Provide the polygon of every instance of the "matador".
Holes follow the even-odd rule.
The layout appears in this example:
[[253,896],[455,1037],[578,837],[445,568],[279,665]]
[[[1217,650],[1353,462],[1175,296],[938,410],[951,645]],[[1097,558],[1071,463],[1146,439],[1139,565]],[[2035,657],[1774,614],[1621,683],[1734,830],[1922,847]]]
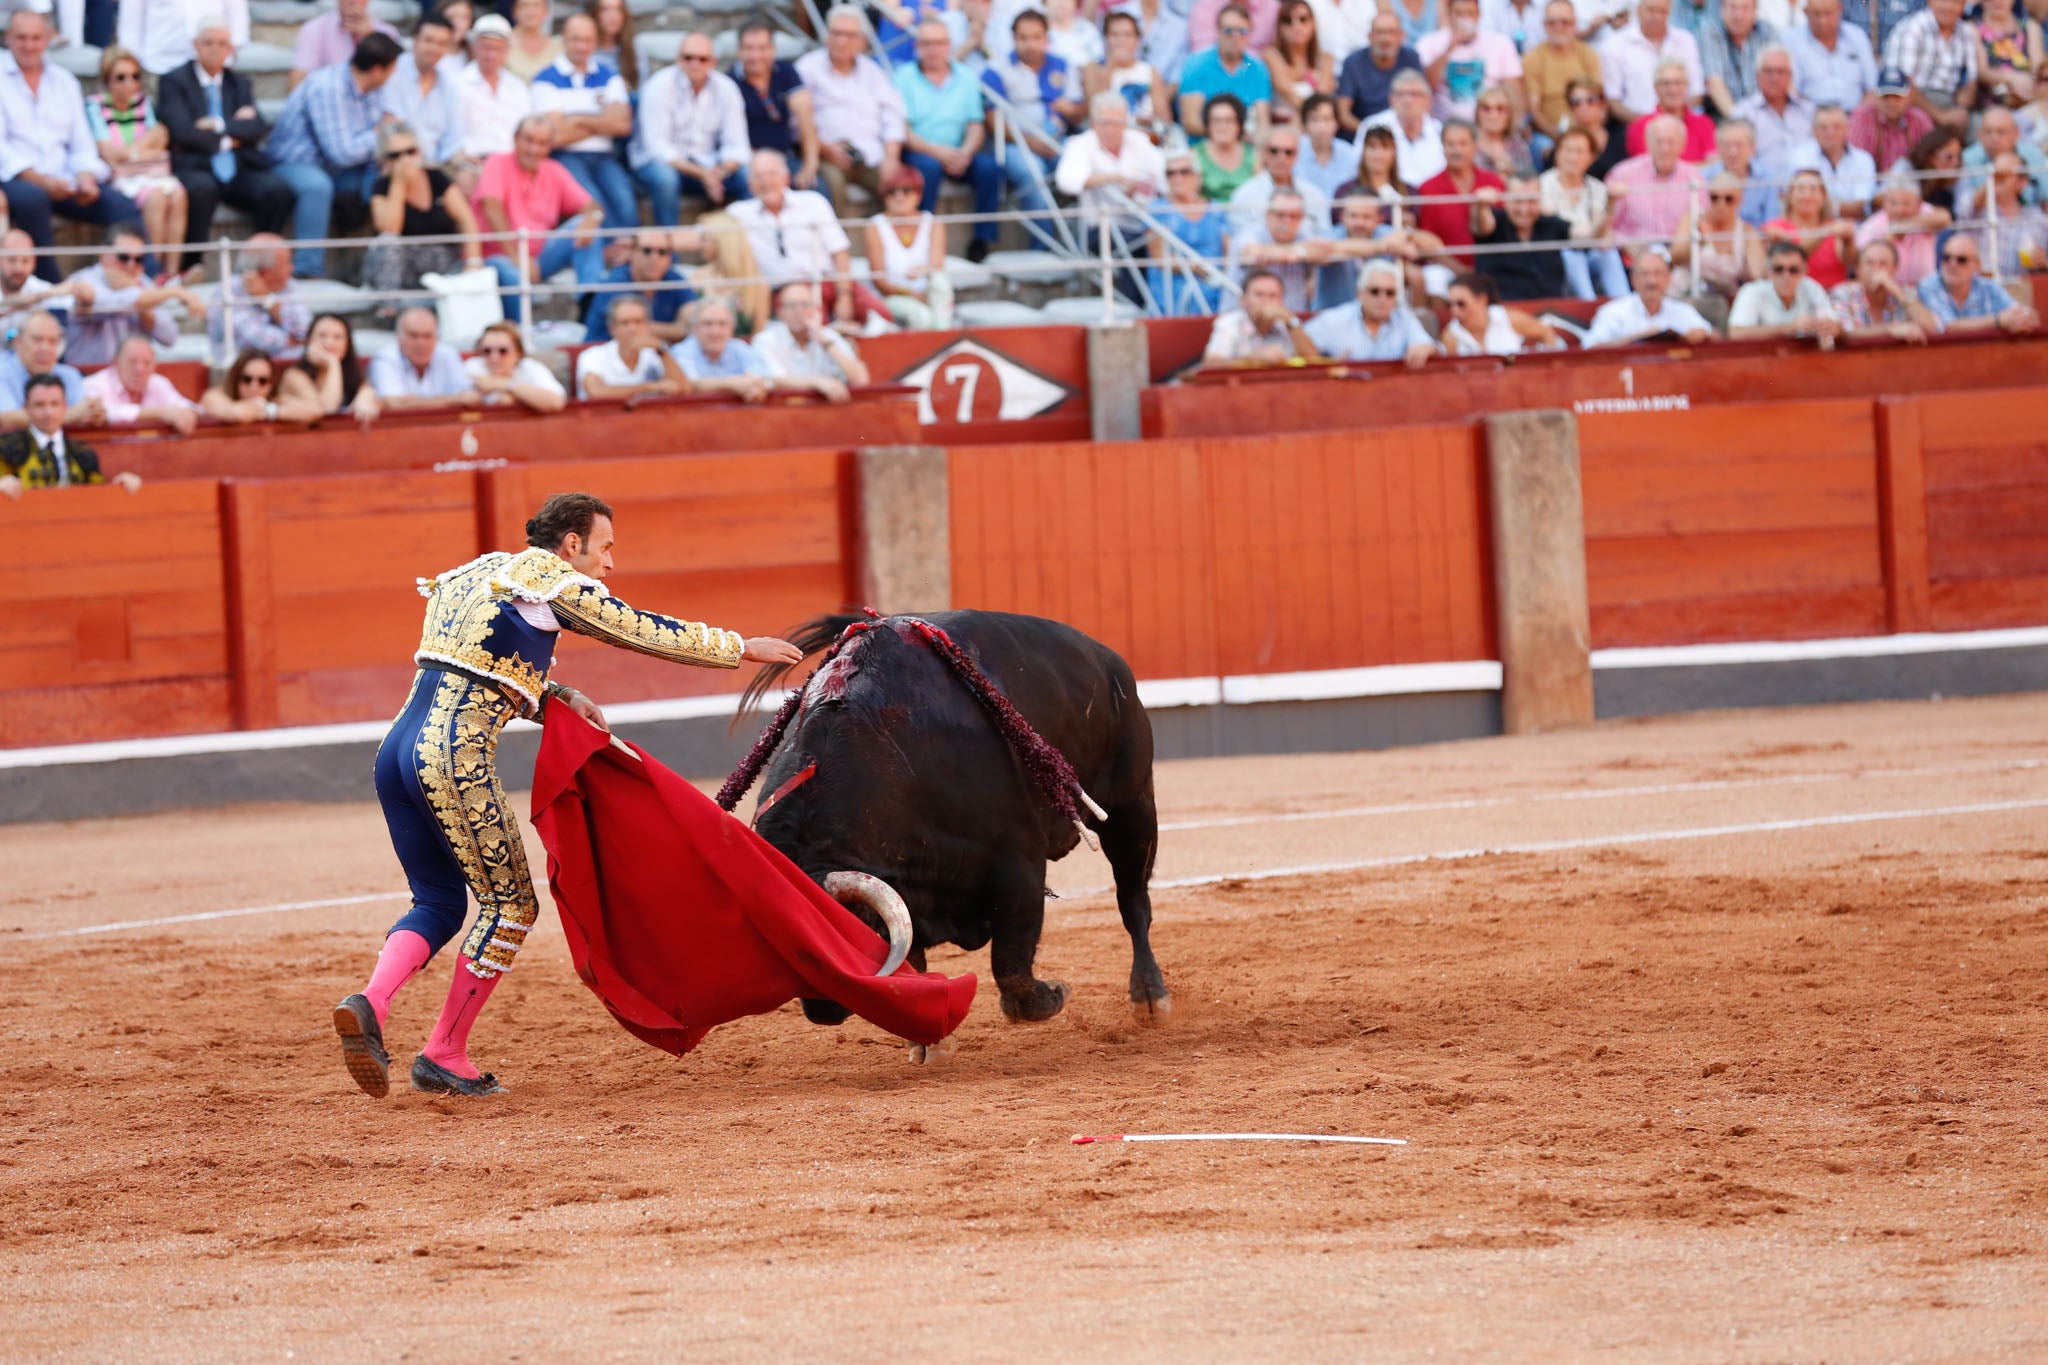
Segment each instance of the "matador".
[[366,1093],[383,1098],[389,1091],[389,1060],[382,1033],[394,996],[460,929],[471,893],[479,905],[438,1021],[410,1070],[414,1090],[470,1096],[498,1093],[503,1087],[468,1061],[467,1035],[498,981],[511,967],[537,922],[538,902],[517,826],[496,767],[499,734],[516,715],[544,719],[560,706],[605,729],[603,714],[585,695],[549,678],[557,634],[565,630],[677,663],[736,669],[743,661],[795,663],[802,657],[796,647],[773,637],[745,639],[733,632],[637,610],[606,591],[602,580],[613,570],[613,509],[594,495],[571,493],[551,496],[527,524],[529,549],[489,554],[418,585],[428,602],[411,693],[376,755],[375,786],[413,902],[389,931],[368,984],[336,1005],[333,1018],[348,1073]]

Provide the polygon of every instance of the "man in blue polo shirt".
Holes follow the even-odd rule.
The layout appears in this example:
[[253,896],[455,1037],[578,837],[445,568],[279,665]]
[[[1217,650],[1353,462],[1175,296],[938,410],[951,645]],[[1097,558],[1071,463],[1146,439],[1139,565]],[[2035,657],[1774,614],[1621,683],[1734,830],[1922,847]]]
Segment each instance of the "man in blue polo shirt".
[[[647,302],[652,335],[665,346],[679,341],[687,335],[687,325],[679,318],[685,305],[698,296],[684,285],[687,278],[675,265],[671,231],[644,228],[635,236],[632,256],[602,277],[605,284],[634,284]],[[624,291],[601,291],[593,294],[585,319],[585,344],[598,345],[611,340],[607,317],[609,304]],[[686,249],[695,233],[693,228],[674,234],[685,236]]]
[[1358,270],[1357,302],[1338,306],[1317,315],[1304,329],[1307,336],[1325,358],[1365,362],[1401,360],[1410,368],[1419,368],[1441,352],[1411,312],[1399,302],[1404,287],[1401,267],[1383,257],[1367,260]]
[[1183,69],[1178,102],[1181,125],[1191,138],[1203,137],[1202,110],[1210,96],[1227,92],[1235,95],[1247,106],[1247,137],[1263,127],[1272,99],[1271,77],[1266,63],[1246,51],[1253,24],[1248,10],[1234,0],[1220,11],[1216,26],[1217,46],[1190,55]]
[[1923,277],[1918,286],[1919,301],[1935,314],[1947,334],[1990,331],[2031,332],[2040,328],[2039,314],[2032,308],[2019,303],[1996,281],[1981,274],[1981,250],[1974,236],[1955,230],[1943,236],[1938,245],[1939,263],[1937,273]]
[[749,403],[764,399],[773,387],[773,374],[766,361],[743,340],[736,337],[736,317],[731,303],[716,294],[699,301],[692,313],[691,334],[669,351],[695,393],[727,392]]
[[[1064,59],[1049,52],[1049,27],[1042,12],[1027,8],[1011,21],[1012,50],[1010,56],[990,61],[982,75],[983,86],[1011,106],[1003,111],[1006,143],[999,149],[1003,167],[1019,209],[1039,213],[1051,210],[1050,183],[1065,139],[1085,114],[1079,75]],[[1050,241],[1051,221],[1040,219],[1036,226]],[[990,119],[993,125],[998,111],[991,102]]]
[[[981,85],[972,73],[953,62],[951,33],[942,20],[927,18],[916,27],[917,65],[896,67],[893,79],[904,100],[907,126],[902,161],[925,178],[921,209],[935,212],[943,178],[970,184],[974,210],[977,215],[992,215],[1000,209],[1003,169],[983,147],[987,134]],[[967,258],[977,262],[986,257],[998,236],[999,224],[990,218],[975,223]]]

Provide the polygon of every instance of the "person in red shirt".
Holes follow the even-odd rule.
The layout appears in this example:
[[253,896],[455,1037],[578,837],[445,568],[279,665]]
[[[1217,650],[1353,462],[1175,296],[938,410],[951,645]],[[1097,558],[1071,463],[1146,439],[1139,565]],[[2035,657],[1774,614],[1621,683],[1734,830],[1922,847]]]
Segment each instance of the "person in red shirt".
[[565,266],[573,264],[579,284],[600,280],[606,275],[603,248],[595,236],[604,216],[603,206],[579,185],[564,166],[550,156],[554,140],[548,124],[541,116],[528,116],[515,127],[514,150],[487,158],[478,181],[476,205],[485,235],[485,260],[497,273],[510,305],[521,282],[517,241],[489,236],[526,230],[530,235],[526,258],[526,280],[531,283],[543,282]]
[[[1473,220],[1476,206],[1468,197],[1483,187],[1505,192],[1505,183],[1499,175],[1475,166],[1476,134],[1471,123],[1455,119],[1443,123],[1441,143],[1447,168],[1419,186],[1416,193],[1424,201],[1416,212],[1416,227],[1437,236],[1446,246],[1441,262],[1460,272],[1473,269],[1472,253],[1456,249],[1474,244]],[[1430,202],[1456,198],[1462,202]]]
[[1679,119],[1685,126],[1686,137],[1681,160],[1700,165],[1713,159],[1716,151],[1716,126],[1714,120],[1690,107],[1687,70],[1682,62],[1669,61],[1658,64],[1653,81],[1659,107],[1633,121],[1626,132],[1626,147],[1632,157],[1646,152],[1646,132],[1651,121],[1661,114]]

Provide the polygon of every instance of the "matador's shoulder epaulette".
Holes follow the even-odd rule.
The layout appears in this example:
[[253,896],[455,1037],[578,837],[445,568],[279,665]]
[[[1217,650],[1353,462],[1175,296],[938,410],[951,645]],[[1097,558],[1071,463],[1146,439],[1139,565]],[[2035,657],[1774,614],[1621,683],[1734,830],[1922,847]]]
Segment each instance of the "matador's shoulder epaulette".
[[431,578],[415,578],[417,589],[422,597],[431,598],[442,585],[476,572],[493,573],[501,565],[515,558],[512,553],[499,551],[488,553],[460,566],[445,571]]
[[601,581],[575,571],[572,565],[549,550],[531,548],[507,558],[506,562],[494,569],[491,576],[491,591],[501,595],[535,603],[549,603],[565,592],[579,588],[591,588],[604,592]]

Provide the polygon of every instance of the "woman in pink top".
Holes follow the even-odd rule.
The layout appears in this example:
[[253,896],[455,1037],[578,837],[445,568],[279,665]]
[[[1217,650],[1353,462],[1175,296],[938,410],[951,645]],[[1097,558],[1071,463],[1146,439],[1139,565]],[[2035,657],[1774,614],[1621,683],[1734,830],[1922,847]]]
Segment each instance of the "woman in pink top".
[[1953,223],[1950,211],[1923,202],[1917,182],[1904,175],[1886,181],[1879,199],[1880,209],[1859,226],[1854,239],[1858,250],[1872,241],[1890,238],[1899,258],[1894,276],[1909,289],[1917,287],[1920,280],[1935,271],[1936,238]]

